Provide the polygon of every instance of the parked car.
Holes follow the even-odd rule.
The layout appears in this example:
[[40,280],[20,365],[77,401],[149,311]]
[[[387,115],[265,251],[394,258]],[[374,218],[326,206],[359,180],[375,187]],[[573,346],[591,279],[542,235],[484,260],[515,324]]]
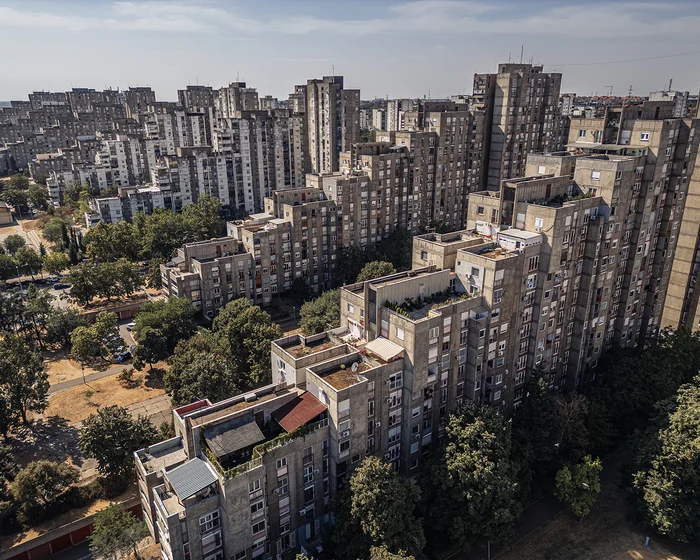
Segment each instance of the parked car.
[[135,322],[131,322],[127,324],[126,327],[128,331],[132,331],[135,328],[136,324]]
[[60,278],[56,276],[49,276],[45,278],[45,282],[50,283],[56,283],[60,281]]
[[56,290],[60,290],[65,289],[70,287],[70,284],[68,283],[62,282],[58,282],[53,285],[53,289]]
[[131,353],[127,351],[128,352],[125,352],[114,354],[114,357],[117,362],[122,362],[132,357]]

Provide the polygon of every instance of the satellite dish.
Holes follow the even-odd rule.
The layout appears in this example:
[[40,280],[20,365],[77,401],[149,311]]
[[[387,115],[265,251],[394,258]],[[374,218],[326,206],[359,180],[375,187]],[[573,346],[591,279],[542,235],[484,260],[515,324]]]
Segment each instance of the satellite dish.
[[353,362],[352,367],[351,365],[352,372],[357,372],[357,371],[359,367],[359,363],[357,362]]

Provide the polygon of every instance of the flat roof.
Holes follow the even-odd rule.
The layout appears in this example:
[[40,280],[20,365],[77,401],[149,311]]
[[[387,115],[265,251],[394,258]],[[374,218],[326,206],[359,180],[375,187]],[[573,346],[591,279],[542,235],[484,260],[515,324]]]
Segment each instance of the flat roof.
[[514,228],[509,229],[498,232],[498,235],[506,235],[508,236],[527,240],[532,239],[541,238],[541,234],[518,229]]
[[218,477],[205,461],[199,458],[195,458],[175,468],[165,474],[174,491],[181,500],[185,500],[218,481]]

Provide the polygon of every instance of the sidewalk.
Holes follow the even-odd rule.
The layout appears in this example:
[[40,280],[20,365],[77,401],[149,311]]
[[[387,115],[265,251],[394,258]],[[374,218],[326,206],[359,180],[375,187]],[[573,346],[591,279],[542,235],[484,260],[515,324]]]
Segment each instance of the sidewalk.
[[[128,364],[122,364],[111,367],[103,371],[98,372],[86,375],[85,378],[85,382],[95,381],[114,374],[119,373],[124,370],[134,366],[130,363]],[[83,380],[82,376],[77,378],[52,385],[49,389],[49,395],[55,394],[74,387],[83,384]]]

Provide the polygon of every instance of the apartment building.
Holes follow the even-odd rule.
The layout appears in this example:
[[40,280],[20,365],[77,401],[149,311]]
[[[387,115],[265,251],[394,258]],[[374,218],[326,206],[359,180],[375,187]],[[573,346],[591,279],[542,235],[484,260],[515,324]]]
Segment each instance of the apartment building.
[[698,150],[698,120],[673,118],[674,100],[661,100],[608,108],[604,117],[591,119],[572,119],[569,148],[588,154],[629,155],[642,157],[641,172],[634,222],[637,233],[638,266],[644,273],[639,305],[643,308],[642,330],[684,325],[692,315],[693,301],[692,279],[694,238],[684,236],[682,247],[678,247],[679,231],[692,232],[694,219],[691,211],[685,219],[684,211]]
[[386,117],[386,126],[385,130],[389,132],[403,130],[404,126],[403,127],[404,114],[414,110],[413,101],[408,99],[396,99],[387,102]]
[[[556,134],[561,78],[560,73],[544,73],[542,67],[529,64],[509,64],[499,64],[498,74],[474,74],[473,103],[484,110],[488,122],[487,126],[490,131],[488,142],[488,177],[485,185],[492,190],[499,190],[501,180],[523,176],[527,153],[562,150],[564,146],[556,144],[556,139],[562,134]],[[557,123],[563,125],[565,121]]]
[[344,89],[342,76],[327,76],[319,80],[308,80],[305,91],[306,139],[306,171],[314,173],[329,173],[338,171],[340,153],[349,150],[351,145],[359,141],[360,124],[359,120],[360,102],[360,90]]
[[215,314],[231,300],[243,297],[253,300],[252,256],[242,246],[239,240],[232,237],[224,237],[207,241],[189,243],[178,249],[176,257],[161,266],[162,293],[167,297],[181,297],[190,300],[196,308],[209,318],[213,318]]
[[146,215],[152,214],[156,209],[164,208],[176,211],[172,192],[155,186],[146,185],[139,186],[118,187],[116,196],[106,197],[91,197],[87,200],[91,210],[85,216],[86,224],[88,228],[100,222],[113,224],[122,221],[132,221],[135,215],[140,212]]
[[218,98],[215,98],[215,104],[219,118],[236,118],[244,111],[257,111],[259,108],[259,103],[258,94],[256,89],[247,87],[245,82],[231,82],[228,87],[223,87],[218,90]]
[[371,115],[372,123],[371,129],[377,131],[381,131],[386,130],[386,111],[383,109],[372,109]]

